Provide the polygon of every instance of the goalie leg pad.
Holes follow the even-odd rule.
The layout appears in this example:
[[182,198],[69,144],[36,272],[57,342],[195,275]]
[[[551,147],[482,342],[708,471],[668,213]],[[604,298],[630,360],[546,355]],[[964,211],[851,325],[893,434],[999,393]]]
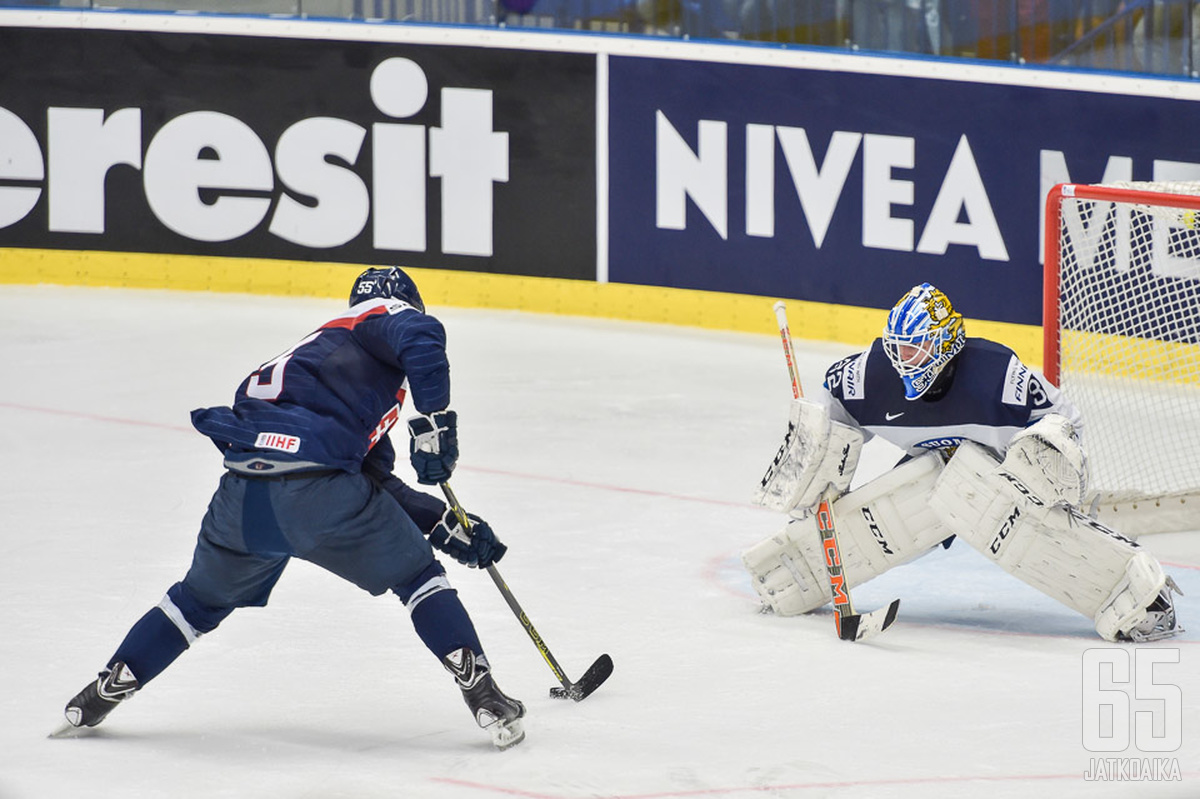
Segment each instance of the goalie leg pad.
[[[832,507],[847,586],[852,588],[925,553],[952,534],[928,506],[928,498],[943,466],[940,457],[934,452],[901,465],[838,499]],[[821,538],[814,515],[790,521],[785,528],[746,551],[742,557],[760,599],[779,615],[794,615],[815,610],[831,601]]]
[[1183,631],[1177,627],[1170,589],[1179,590],[1175,583],[1164,574],[1158,561],[1145,552],[1139,552],[1127,563],[1125,576],[1095,616],[1097,632],[1108,641],[1131,640],[1139,642],[1158,640],[1172,636]]
[[928,499],[943,468],[943,461],[937,453],[931,452],[906,462],[845,495],[832,504],[844,568],[851,585],[859,584],[926,553],[952,534],[928,506]]
[[751,577],[753,587],[764,604],[777,614],[783,616],[792,616],[815,610],[831,600],[820,543],[820,535],[814,519],[810,517],[803,519],[793,519],[780,531],[755,545],[742,554],[742,560]]
[[1163,589],[1166,579],[1157,561],[1134,542],[1068,506],[1051,507],[1003,469],[983,448],[967,441],[960,446],[943,471],[930,498],[930,506],[956,535],[1002,568],[1043,593],[1093,620],[1099,633],[1109,641],[1128,632],[1146,619],[1146,610]]

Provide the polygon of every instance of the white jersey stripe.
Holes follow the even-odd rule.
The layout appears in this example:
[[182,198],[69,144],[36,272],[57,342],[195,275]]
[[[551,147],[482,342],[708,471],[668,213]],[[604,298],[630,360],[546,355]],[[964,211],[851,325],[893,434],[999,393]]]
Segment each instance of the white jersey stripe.
[[997,426],[978,424],[953,424],[955,425],[911,427],[870,425],[864,428],[874,435],[878,435],[909,453],[919,452],[923,450],[953,450],[964,440],[970,440],[989,448],[1002,458],[1012,437],[1023,428],[1016,426]]

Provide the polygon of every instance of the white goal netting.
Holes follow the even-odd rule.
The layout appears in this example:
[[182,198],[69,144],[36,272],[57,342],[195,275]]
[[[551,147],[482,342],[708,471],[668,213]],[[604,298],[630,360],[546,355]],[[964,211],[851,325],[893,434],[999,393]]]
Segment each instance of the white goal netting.
[[1127,183],[1098,186],[1064,186],[1047,206],[1046,308],[1046,373],[1083,412],[1093,491],[1110,510],[1153,507],[1180,517],[1163,528],[1200,529],[1200,183]]

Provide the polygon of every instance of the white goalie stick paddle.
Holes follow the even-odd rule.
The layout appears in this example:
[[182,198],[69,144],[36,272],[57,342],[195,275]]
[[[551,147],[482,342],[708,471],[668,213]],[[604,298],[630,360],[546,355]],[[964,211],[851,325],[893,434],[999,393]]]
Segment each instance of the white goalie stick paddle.
[[[835,612],[835,623],[839,639],[849,641],[861,641],[880,633],[892,625],[897,616],[900,600],[895,598],[887,607],[864,614],[855,614],[850,598],[837,539],[832,503],[835,498],[835,491],[831,486],[823,493],[816,509],[816,518],[822,541],[822,547],[833,607]],[[792,385],[793,399],[803,398],[803,392],[796,364],[790,331],[787,320],[785,303],[780,301],[773,305]]]
[[[578,702],[590,695],[613,673],[613,663],[609,654],[602,654],[584,673],[578,681],[571,681],[560,666],[493,564],[488,566],[486,570],[508,605],[561,685],[552,687],[549,693],[552,698],[568,698]],[[472,525],[465,511],[459,503],[448,483],[442,482],[440,486],[453,513],[465,530],[470,534]]]

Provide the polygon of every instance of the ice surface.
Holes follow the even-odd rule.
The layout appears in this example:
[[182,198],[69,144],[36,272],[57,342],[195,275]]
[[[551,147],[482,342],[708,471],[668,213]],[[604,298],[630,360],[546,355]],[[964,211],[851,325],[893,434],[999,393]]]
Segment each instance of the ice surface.
[[[613,678],[581,704],[548,698],[553,676],[485,574],[449,564],[451,578],[474,617],[502,688],[528,703],[527,741],[501,754],[473,724],[452,682],[418,641],[397,599],[374,598],[301,561],[291,563],[266,609],[240,610],[86,739],[48,740],[65,703],[105,662],[131,624],[185,573],[199,521],[221,470],[217,449],[188,426],[190,409],[228,402],[241,378],[341,309],[337,301],[6,285],[0,294],[0,655],[6,687],[0,726],[0,799],[189,797],[522,797],[538,799],[721,797],[1200,796],[1200,534],[1144,537],[1187,593],[1177,604],[1188,634],[1155,647],[1179,650],[1180,664],[1158,667],[1156,680],[1178,686],[1183,698],[1183,745],[1176,752],[1095,754],[1082,747],[1082,654],[1105,645],[1088,622],[996,569],[962,544],[927,556],[854,591],[855,604],[866,611],[902,597],[897,624],[868,645],[839,642],[829,613],[789,619],[760,615],[737,555],[781,525],[781,518],[748,502],[783,433],[790,391],[779,343],[771,337],[493,311],[434,308],[448,328],[462,456],[452,484],[465,507],[489,520],[511,549],[499,569],[560,663],[574,679],[605,651],[616,661]],[[1086,782],[1090,757],[1177,757],[1183,782]],[[812,386],[845,346],[798,341],[802,378]],[[862,473],[886,469],[894,452],[871,446]]]

